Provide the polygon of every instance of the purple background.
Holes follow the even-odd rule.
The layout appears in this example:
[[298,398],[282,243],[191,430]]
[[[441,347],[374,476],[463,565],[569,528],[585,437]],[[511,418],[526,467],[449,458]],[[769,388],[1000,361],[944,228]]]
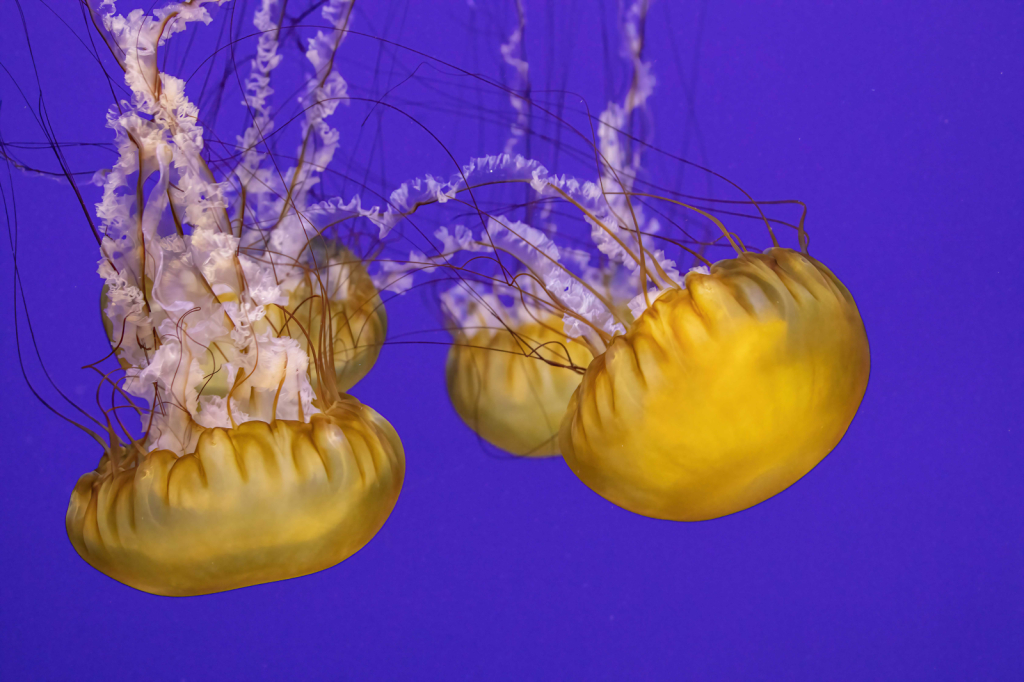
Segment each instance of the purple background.
[[[97,448],[38,404],[24,386],[14,352],[10,252],[2,255],[3,454],[0,490],[0,679],[63,679],[1024,679],[1024,474],[1021,413],[1024,222],[1024,8],[1019,2],[709,3],[702,25],[700,4],[663,0],[653,5],[650,56],[661,83],[654,99],[655,142],[678,153],[686,122],[685,87],[696,84],[695,108],[707,163],[759,197],[803,199],[809,206],[813,253],[839,275],[855,295],[871,339],[872,375],[866,398],[845,439],[819,467],[791,489],[756,508],[712,522],[681,524],[643,519],[607,503],[578,482],[561,460],[522,462],[489,456],[449,408],[443,386],[443,346],[391,345],[355,394],[393,422],[406,446],[408,474],[399,504],[379,536],[348,562],[313,576],[199,598],[163,599],[126,588],[85,565],[63,532],[68,495],[77,477],[95,465]],[[43,356],[72,396],[88,402],[94,379],[78,368],[107,352],[96,312],[95,246],[66,184],[15,175],[20,261]],[[108,141],[102,114],[110,100],[97,67],[67,29],[36,0],[23,0],[54,132],[63,141]],[[512,25],[506,2],[486,11],[474,36],[465,2],[411,2],[354,26],[475,70],[497,75],[496,38]],[[607,76],[622,77],[602,60],[599,3],[528,3],[529,47],[537,74],[553,74],[603,109]],[[35,88],[14,1],[0,9],[0,58],[22,87]],[[388,180],[433,170],[422,137],[395,126]],[[41,140],[10,80],[0,74],[0,128],[6,140]],[[436,128],[462,154],[496,150],[496,130],[459,134],[436,107]],[[431,323],[410,297],[393,312],[394,332]],[[77,10],[52,3],[83,37]],[[369,49],[353,38],[344,50]]]

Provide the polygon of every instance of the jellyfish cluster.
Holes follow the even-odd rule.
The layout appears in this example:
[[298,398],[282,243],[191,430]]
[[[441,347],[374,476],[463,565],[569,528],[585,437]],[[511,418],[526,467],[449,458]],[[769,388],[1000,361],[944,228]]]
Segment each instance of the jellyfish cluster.
[[345,393],[372,368],[386,333],[386,315],[364,263],[343,246],[319,238],[309,194],[338,146],[338,134],[326,121],[345,95],[346,83],[332,65],[349,17],[350,2],[328,2],[321,13],[328,27],[309,39],[307,88],[300,95],[304,112],[294,164],[285,168],[270,164],[258,144],[272,130],[270,73],[279,64],[274,0],[265,1],[255,16],[260,45],[245,87],[251,124],[238,136],[239,160],[228,177],[215,177],[203,158],[203,130],[181,79],[158,69],[158,49],[191,23],[209,21],[209,1],[174,4],[148,15],[140,10],[121,17],[110,3],[100,19],[134,97],[107,115],[120,158],[102,178],[103,197],[96,209],[102,234],[99,274],[104,279],[100,310],[123,376],[117,389],[146,406],[143,437],[122,444],[115,430],[97,470],[83,476],[75,487],[67,515],[67,532],[78,553],[97,569],[137,589],[164,595],[202,594],[303,575],[335,565],[360,549],[381,528],[397,501],[404,477],[404,450],[396,431],[377,412]]
[[[115,165],[98,174],[99,306],[114,366],[102,376],[113,397],[136,410],[139,427],[124,424],[113,409],[90,431],[104,449],[98,465],[75,485],[65,521],[71,542],[84,561],[126,585],[159,595],[199,595],[300,576],[328,568],[353,555],[380,531],[399,498],[405,467],[403,443],[385,418],[347,393],[358,381],[369,381],[389,333],[386,306],[417,289],[443,321],[449,347],[444,375],[451,407],[487,447],[522,459],[560,457],[587,487],[630,513],[676,521],[708,520],[750,508],[794,484],[837,446],[856,414],[869,379],[869,344],[854,298],[838,278],[811,254],[803,217],[788,223],[767,212],[796,202],[759,202],[722,178],[742,196],[726,203],[665,188],[646,163],[653,152],[647,103],[658,91],[652,63],[643,59],[647,0],[635,0],[620,12],[621,57],[631,76],[626,92],[571,133],[585,153],[568,174],[530,133],[536,118],[556,115],[531,94],[529,64],[523,49],[524,9],[496,51],[514,77],[502,90],[512,119],[504,146],[420,175],[369,201],[358,194],[325,198],[317,187],[345,139],[331,120],[349,96],[341,59],[354,16],[350,0],[328,0],[305,25],[303,74],[294,126],[275,129],[275,72],[282,63],[283,1],[261,0],[252,21],[256,49],[243,81],[244,111],[232,163],[210,163],[202,117],[181,75],[165,71],[159,56],[179,35],[202,29],[227,0],[193,0],[123,15],[107,0],[91,16],[132,94],[106,112],[118,154]],[[738,214],[759,227],[765,248],[756,248],[722,220]],[[274,154],[266,141],[290,134],[293,154]]]

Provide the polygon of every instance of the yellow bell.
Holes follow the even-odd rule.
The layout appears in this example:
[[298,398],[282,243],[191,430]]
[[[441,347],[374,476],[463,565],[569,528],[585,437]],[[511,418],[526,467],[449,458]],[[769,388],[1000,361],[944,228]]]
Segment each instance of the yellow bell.
[[[336,384],[339,392],[347,392],[368,373],[378,358],[387,333],[387,318],[385,308],[362,262],[347,250],[338,248],[325,277],[318,281],[312,272],[306,274],[300,283],[291,291],[286,309],[276,306],[267,306],[267,318],[279,336],[289,336],[299,341],[310,356],[324,355],[318,352],[318,341],[323,329],[323,293],[326,293],[329,304]],[[311,363],[309,370],[311,382],[316,383],[317,377],[316,367]],[[321,291],[321,282],[325,282],[326,292]]]
[[538,321],[529,322],[514,330],[486,328],[458,332],[447,358],[446,377],[450,401],[461,419],[485,440],[499,448],[519,456],[541,457],[558,454],[558,429],[570,397],[579,384],[581,375],[571,367],[586,367],[593,357],[590,351],[578,342],[568,340],[561,331],[562,319],[552,315]]
[[[331,319],[332,345],[336,387],[339,392],[347,392],[370,371],[378,358],[387,334],[387,317],[385,308],[362,262],[343,247],[335,247],[329,253],[332,258],[318,281],[314,272],[308,272],[291,288],[286,306],[266,305],[266,317],[253,324],[260,333],[270,329],[279,337],[287,336],[297,340],[310,357],[320,355],[320,336],[323,332],[323,297],[327,294]],[[231,343],[227,338],[210,344],[208,351],[199,358],[201,370],[209,379],[203,384],[203,396],[226,396],[235,378],[224,371],[218,371],[224,363],[230,361]],[[101,317],[108,337],[115,348],[134,340],[121,338],[124,331],[114,329],[106,314],[107,289],[104,285],[100,299]],[[312,362],[309,368],[310,379],[314,384],[317,379],[317,368]],[[131,364],[123,359],[118,351],[119,361],[126,370]],[[158,307],[155,301],[149,301],[152,308]],[[326,291],[321,290],[321,283],[325,283]]]
[[568,406],[558,438],[565,461],[585,484],[615,504],[645,516],[684,521],[710,519],[746,509],[780,492],[806,474],[836,446],[851,423],[865,392],[869,373],[869,347],[860,314],[848,289],[820,262],[789,249],[773,248],[762,255],[749,253],[713,265],[710,275],[688,274],[685,289],[669,289],[646,310],[624,336],[614,337],[606,352],[591,363]]
[[364,546],[380,529],[394,507],[403,482],[405,463],[402,445],[392,426],[372,409],[345,395],[325,413],[313,415],[310,423],[280,420],[270,423],[250,421],[231,429],[216,428],[203,431],[194,453],[178,457],[163,449],[145,454],[141,462],[115,472],[106,454],[97,469],[83,476],[73,490],[66,518],[67,533],[77,552],[93,567],[125,584],[153,594],[179,596],[206,594],[310,574],[340,563]]

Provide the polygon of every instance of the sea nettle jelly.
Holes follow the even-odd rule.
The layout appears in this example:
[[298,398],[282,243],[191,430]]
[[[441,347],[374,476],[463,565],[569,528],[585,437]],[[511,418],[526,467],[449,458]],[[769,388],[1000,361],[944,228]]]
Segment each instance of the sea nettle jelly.
[[[451,285],[441,298],[456,337],[448,362],[449,393],[460,416],[487,440],[515,454],[561,454],[574,473],[593,490],[626,509],[657,518],[692,521],[718,517],[750,507],[782,491],[807,473],[837,445],[852,421],[866,389],[870,365],[867,338],[854,299],[837,277],[809,254],[803,216],[793,225],[765,214],[768,207],[799,202],[758,202],[718,174],[698,169],[742,197],[729,201],[674,192],[638,164],[644,141],[629,133],[629,118],[654,90],[650,65],[639,60],[646,3],[637,2],[627,10],[624,33],[634,76],[625,102],[611,105],[593,124],[590,145],[598,161],[598,180],[586,181],[556,173],[538,161],[512,152],[473,159],[445,181],[428,176],[408,185],[392,200],[410,213],[436,215],[433,247],[409,254],[407,272],[424,271]],[[772,242],[762,251],[749,246],[717,216],[758,219]],[[789,224],[798,248],[781,247],[775,228]],[[511,187],[531,195],[517,204],[494,198]],[[694,236],[694,221],[717,232],[717,236]],[[730,245],[735,256],[713,260],[711,254]],[[560,413],[557,435],[550,421]],[[677,263],[691,262],[683,273]]]
[[247,116],[234,163],[211,165],[205,155],[200,113],[186,95],[184,80],[160,70],[158,57],[170,39],[194,22],[209,22],[214,3],[200,0],[121,16],[108,1],[95,20],[122,69],[133,98],[112,108],[108,116],[120,158],[101,178],[104,196],[96,211],[100,221],[103,318],[124,376],[114,392],[142,407],[143,438],[119,437],[111,426],[105,456],[75,486],[67,514],[67,532],[76,550],[91,565],[125,584],[156,594],[180,596],[209,593],[308,574],[336,564],[359,550],[382,526],[396,503],[404,475],[404,451],[394,428],[375,411],[344,392],[370,370],[385,336],[386,321],[378,295],[359,257],[323,237],[317,218],[341,207],[355,215],[377,215],[351,202],[312,202],[310,193],[338,147],[338,133],[325,121],[345,97],[346,83],[335,69],[335,58],[350,18],[351,4],[337,0],[323,4],[321,28],[308,37],[306,85],[300,90],[301,134],[291,165],[269,156],[265,141],[273,129],[271,73],[279,64],[282,8],[278,0],[264,0],[254,16],[259,45],[244,86]]

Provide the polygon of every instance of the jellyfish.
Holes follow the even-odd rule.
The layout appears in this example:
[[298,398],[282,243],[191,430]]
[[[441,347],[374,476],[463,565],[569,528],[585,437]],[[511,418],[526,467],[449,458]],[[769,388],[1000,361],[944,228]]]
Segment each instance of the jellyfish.
[[[741,198],[696,197],[671,190],[656,178],[642,177],[636,147],[651,149],[627,131],[631,102],[641,103],[654,86],[649,67],[634,48],[625,52],[636,60],[633,85],[625,102],[608,107],[597,122],[593,147],[601,168],[596,182],[554,172],[535,159],[511,152],[473,159],[446,181],[429,176],[407,184],[392,200],[409,213],[449,211],[478,219],[478,225],[451,222],[434,231],[435,249],[410,253],[404,273],[432,273],[452,285],[441,298],[456,331],[448,362],[448,388],[458,414],[486,440],[515,454],[560,454],[579,480],[608,500],[640,515],[678,521],[706,520],[741,511],[774,496],[800,479],[833,450],[850,426],[866,390],[871,360],[864,326],[852,294],[828,268],[810,255],[804,212],[795,224],[769,214],[799,201],[756,201],[733,182],[707,169],[698,168]],[[765,227],[770,243],[762,248],[718,217],[727,215],[753,219]],[[510,186],[532,193],[533,215],[512,216],[518,205],[490,198]],[[686,224],[691,218],[718,235],[694,237]],[[628,47],[643,36],[635,20],[624,32]],[[775,230],[786,225],[797,243],[784,247]],[[711,260],[711,251],[729,247],[734,256]],[[641,19],[647,3],[637,2],[628,11]],[[562,383],[553,379],[560,372],[576,374]]]
[[[662,250],[650,247],[649,232],[613,210],[599,184],[551,175],[541,166],[522,157],[500,156],[476,160],[439,192],[454,201],[484,166],[492,184],[498,172],[509,182],[528,181],[537,193],[556,197],[583,212],[596,243],[647,286],[627,302],[628,315],[596,285],[598,269],[583,263],[575,249],[560,247],[547,233],[504,216],[492,216],[478,235],[461,225],[455,229],[457,249],[443,248],[444,258],[410,254],[424,268],[451,268],[468,281],[445,298],[473,326],[468,316],[499,314],[509,330],[528,330],[500,347],[502,337],[471,349],[565,367],[569,361],[589,361],[563,412],[556,439],[564,460],[583,483],[621,507],[650,517],[684,521],[707,520],[746,509],[784,490],[806,474],[836,446],[853,420],[866,389],[870,365],[867,336],[852,294],[826,266],[809,255],[803,235],[798,249],[772,245],[761,253],[750,249],[722,224],[722,235],[734,246],[736,255],[680,273]],[[481,253],[511,255],[521,272],[498,283],[499,290],[514,293],[530,317],[516,320],[509,313],[513,306],[477,289],[466,271]],[[478,373],[504,387],[515,386],[512,378]],[[474,258],[453,266],[452,255],[462,250]],[[571,340],[545,346],[545,334]],[[646,200],[682,203],[674,198],[646,196]],[[635,190],[622,194],[629,201],[644,193]],[[438,238],[455,239],[442,227]],[[561,312],[562,328],[552,324]],[[478,419],[481,430],[492,426]]]
[[458,285],[445,293],[443,301],[450,320],[458,320],[450,326],[453,340],[446,362],[445,378],[451,404],[461,419],[486,441],[514,455],[532,457],[550,456],[558,453],[557,433],[567,401],[581,380],[576,368],[588,366],[593,357],[590,347],[565,336],[560,318],[541,307],[522,302],[506,305],[491,291],[481,291],[470,297]]
[[[594,347],[564,333],[561,312],[547,308],[527,269],[503,274],[515,278],[516,284],[508,287],[498,276],[484,282],[471,276],[455,283],[439,295],[452,340],[444,374],[451,404],[462,421],[488,443],[516,456],[541,457],[559,454],[558,429],[570,397],[579,384],[582,372],[594,357]],[[630,150],[622,133],[636,113],[642,112],[655,83],[650,64],[641,59],[647,3],[635,1],[621,13],[619,27],[623,40],[621,55],[631,71],[630,84],[621,102],[611,101],[598,119],[596,148],[600,157],[600,183],[609,190],[610,204],[623,204],[622,195],[641,171],[641,147]],[[509,159],[517,148],[529,148],[531,112],[529,67],[523,46],[526,17],[522,3],[516,3],[518,22],[498,51],[514,75],[508,98],[515,116],[503,153]],[[582,277],[621,315],[629,316],[627,305],[637,284],[620,262],[611,260],[591,268],[582,264]],[[487,245],[473,240],[463,226],[450,234],[446,227],[436,234],[441,243],[435,261],[442,261],[458,252],[487,250]],[[533,228],[504,216],[490,217],[486,235],[512,238]],[[456,193],[468,189],[469,175],[452,183],[446,190]],[[427,180],[410,188],[445,197]],[[548,220],[542,208],[537,218]],[[547,230],[558,229],[552,220]],[[535,245],[545,239],[537,234]],[[410,263],[422,262],[413,255]],[[473,169],[470,174],[490,171]]]
[[[338,146],[338,134],[326,121],[345,97],[346,83],[333,66],[350,18],[351,2],[332,0],[321,8],[326,27],[309,40],[306,55],[312,70],[299,100],[304,113],[295,164],[284,171],[269,155],[263,142],[272,130],[270,75],[280,62],[278,0],[263,0],[254,17],[259,44],[245,87],[248,126],[238,140],[238,161],[219,179],[204,158],[204,131],[197,107],[186,97],[184,80],[158,69],[157,52],[192,22],[210,22],[209,8],[222,2],[195,0],[121,16],[109,0],[95,16],[133,94],[107,114],[120,157],[112,169],[98,177],[104,192],[97,209],[101,238],[102,315],[124,378],[104,377],[116,396],[139,408],[144,435],[136,439],[119,421],[117,410],[107,414],[105,452],[95,470],[82,476],[72,493],[65,524],[72,544],[83,560],[116,580],[145,592],[173,596],[206,594],[309,574],[335,565],[358,551],[380,530],[396,503],[404,476],[404,447],[386,419],[344,392],[370,370],[387,330],[383,308],[362,262],[341,245],[326,240],[315,223],[328,209],[311,200],[310,192]],[[357,216],[363,209],[350,202],[344,205]]]
[[711,519],[746,509],[786,489],[814,468],[840,441],[853,420],[867,387],[870,363],[866,332],[852,295],[825,265],[802,252],[774,246],[761,254],[742,251],[735,258],[718,261],[707,273],[689,272],[680,288],[667,288],[623,335],[614,337],[605,352],[591,363],[569,404],[558,435],[564,458],[576,475],[600,495],[626,509],[655,518],[688,521]]

